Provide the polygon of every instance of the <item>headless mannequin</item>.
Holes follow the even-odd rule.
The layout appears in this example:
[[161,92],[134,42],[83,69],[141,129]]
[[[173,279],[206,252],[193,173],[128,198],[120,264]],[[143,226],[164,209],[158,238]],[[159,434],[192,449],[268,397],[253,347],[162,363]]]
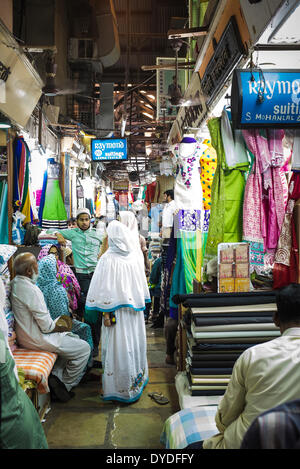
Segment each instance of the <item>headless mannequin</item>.
[[174,190],[174,198],[177,209],[188,210],[203,210],[203,205],[202,192],[200,178],[200,165],[199,161],[200,157],[200,152],[198,149],[198,143],[194,137],[184,136],[180,144],[175,146],[173,150],[174,157],[173,161],[177,166],[177,175]]

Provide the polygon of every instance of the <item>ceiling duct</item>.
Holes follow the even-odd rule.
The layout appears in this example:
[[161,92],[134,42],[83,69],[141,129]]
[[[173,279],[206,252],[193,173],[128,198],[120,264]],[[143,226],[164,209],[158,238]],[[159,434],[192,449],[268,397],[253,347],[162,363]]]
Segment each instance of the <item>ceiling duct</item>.
[[117,20],[115,12],[113,0],[90,0],[90,4],[94,11],[95,18],[98,32],[97,43],[98,56],[104,68],[114,65],[120,59],[120,48],[117,24]]
[[117,22],[113,0],[76,0],[76,4],[71,0],[70,5],[70,14],[72,15],[73,27],[72,36],[69,41],[69,50],[68,55],[70,61],[79,62],[87,61],[93,63],[94,68],[98,62],[98,72],[102,72],[104,68],[114,65],[120,59],[120,49]]

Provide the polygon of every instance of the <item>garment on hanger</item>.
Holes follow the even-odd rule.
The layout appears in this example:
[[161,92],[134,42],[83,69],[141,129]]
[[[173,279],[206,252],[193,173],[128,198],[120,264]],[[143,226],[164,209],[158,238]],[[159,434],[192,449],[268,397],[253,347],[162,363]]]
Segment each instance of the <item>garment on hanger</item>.
[[0,181],[0,244],[9,244],[8,237],[8,186],[6,181]]
[[202,189],[203,197],[203,209],[208,211],[211,207],[211,192],[212,184],[214,176],[217,166],[217,154],[211,143],[211,139],[205,139],[202,143],[203,148],[203,152],[200,157],[200,162],[201,170],[200,177]]
[[14,160],[14,186],[13,190],[14,208],[15,210],[19,210],[25,215],[24,224],[31,222],[33,218],[32,215],[30,198],[29,181],[29,164],[30,152],[28,147],[23,137],[19,137],[14,140],[13,146]]
[[43,212],[42,227],[46,229],[67,229],[67,213],[64,204],[59,184],[60,166],[54,159],[49,159],[47,166],[47,185],[45,193],[45,202]]
[[294,172],[291,178],[289,186],[289,198],[285,215],[276,251],[273,272],[273,289],[281,288],[290,284],[291,283],[298,283],[299,265],[299,248],[296,235],[295,214],[294,209],[296,201],[300,198],[300,173]]
[[218,244],[224,242],[240,242],[242,239],[243,215],[243,203],[245,183],[245,174],[249,167],[249,162],[239,163],[233,168],[229,168],[226,161],[221,129],[221,118],[213,118],[208,121],[208,126],[211,137],[211,143],[217,153],[217,166],[212,185],[212,191],[211,195],[212,201],[207,241],[206,246],[204,263],[206,264],[209,260],[216,256],[218,251]]
[[177,167],[176,172],[176,178],[174,186],[174,200],[177,208],[184,210],[203,210],[203,197],[200,178],[200,166],[201,146],[194,138],[188,137],[184,137],[180,143],[181,144],[176,145],[173,151]]
[[248,150],[253,154],[254,160],[251,172],[247,180],[245,194],[244,205],[243,238],[247,241],[263,243],[264,251],[269,254],[269,263],[273,264],[275,252],[284,218],[286,201],[284,194],[286,193],[286,181],[282,179],[280,172],[280,168],[284,163],[282,140],[284,133],[282,130],[270,129],[266,130],[262,129],[248,129],[242,131]]

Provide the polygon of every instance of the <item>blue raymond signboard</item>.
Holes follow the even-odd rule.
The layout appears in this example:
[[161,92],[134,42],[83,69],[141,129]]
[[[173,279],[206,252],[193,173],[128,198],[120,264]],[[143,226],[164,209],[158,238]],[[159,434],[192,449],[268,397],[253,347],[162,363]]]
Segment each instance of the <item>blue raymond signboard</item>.
[[94,161],[106,161],[123,160],[127,160],[127,139],[118,139],[112,138],[114,139],[94,139],[91,141],[92,159]]
[[300,70],[250,70],[235,70],[232,83],[231,100],[231,106],[233,123],[236,128],[259,127],[298,127],[300,124]]

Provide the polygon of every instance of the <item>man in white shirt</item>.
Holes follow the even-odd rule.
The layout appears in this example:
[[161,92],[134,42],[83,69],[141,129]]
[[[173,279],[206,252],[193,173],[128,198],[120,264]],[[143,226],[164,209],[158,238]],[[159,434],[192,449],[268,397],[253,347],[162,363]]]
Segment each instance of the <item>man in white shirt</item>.
[[73,387],[78,385],[85,372],[91,350],[87,342],[82,340],[71,333],[69,328],[60,326],[56,324],[58,318],[53,322],[46,305],[43,294],[35,283],[38,277],[38,265],[35,256],[30,253],[23,253],[16,256],[14,263],[14,268],[16,275],[12,282],[11,297],[12,309],[15,317],[16,325],[16,332],[18,344],[26,349],[47,351],[57,353],[58,357],[49,378],[49,386],[56,398],[64,402],[68,401],[75,394],[70,392]]
[[168,190],[164,192],[164,201],[165,203],[162,214],[162,226],[161,233],[160,233],[163,239],[166,239],[170,238],[171,232],[172,231],[174,214],[176,210],[176,205],[174,199],[174,191],[172,190]]
[[201,448],[206,449],[239,449],[246,431],[257,416],[270,409],[279,405],[300,398],[300,381],[299,377],[300,363],[300,284],[291,284],[277,293],[277,311],[273,318],[275,325],[280,328],[281,336],[272,340],[249,348],[239,357],[234,366],[231,378],[226,391],[218,407],[215,419],[217,427],[220,433],[204,441],[189,445],[189,449]]

